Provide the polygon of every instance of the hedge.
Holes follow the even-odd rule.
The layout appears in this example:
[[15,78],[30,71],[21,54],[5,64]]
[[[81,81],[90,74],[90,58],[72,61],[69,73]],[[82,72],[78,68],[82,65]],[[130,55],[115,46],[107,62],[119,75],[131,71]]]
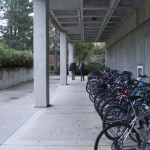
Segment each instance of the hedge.
[[[104,67],[104,64],[100,63],[92,63],[88,64],[85,64],[85,75],[88,75],[89,72],[95,68],[99,68]],[[60,67],[57,67],[55,71],[54,72],[54,67],[50,65],[49,68],[49,73],[51,74],[55,73],[53,74],[60,75]],[[76,67],[75,75],[80,75],[80,72],[78,64]],[[68,75],[68,70],[67,73]]]
[[[104,67],[104,64],[98,63],[93,63],[89,64],[85,64],[85,75],[88,75],[89,72],[95,68],[96,68]],[[80,75],[79,66],[77,66],[76,69],[75,73],[76,75]]]
[[31,52],[27,51],[18,51],[7,46],[3,44],[0,44],[0,68],[4,68],[17,67],[32,67],[33,65],[33,56]]

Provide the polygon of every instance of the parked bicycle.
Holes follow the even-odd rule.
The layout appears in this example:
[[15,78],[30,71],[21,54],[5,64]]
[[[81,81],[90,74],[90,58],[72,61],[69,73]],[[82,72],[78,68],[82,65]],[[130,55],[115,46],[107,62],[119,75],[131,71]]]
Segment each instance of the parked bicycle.
[[108,68],[98,68],[91,71],[88,77],[88,81],[86,87],[86,89],[89,94],[89,98],[94,104],[95,109],[98,113],[102,121],[102,125],[103,129],[99,134],[95,142],[94,150],[135,150],[150,150],[150,84],[143,81],[148,77],[145,75],[139,77],[141,77],[140,81],[134,79],[131,72],[126,71],[120,72],[116,70],[112,70]]

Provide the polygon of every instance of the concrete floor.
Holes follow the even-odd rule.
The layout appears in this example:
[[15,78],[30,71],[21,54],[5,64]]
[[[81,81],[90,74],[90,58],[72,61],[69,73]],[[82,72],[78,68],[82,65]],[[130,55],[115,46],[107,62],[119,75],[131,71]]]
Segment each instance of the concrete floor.
[[0,150],[93,150],[94,142],[101,128],[100,118],[96,113],[93,106],[93,103],[89,101],[88,95],[85,90],[86,81],[81,82],[78,76],[74,82],[68,78],[69,85],[64,86],[60,86],[58,78],[55,77],[50,80],[50,85],[51,107],[47,108],[37,109],[34,108],[33,89],[33,83],[29,82],[0,92],[0,141],[2,145],[0,146]]

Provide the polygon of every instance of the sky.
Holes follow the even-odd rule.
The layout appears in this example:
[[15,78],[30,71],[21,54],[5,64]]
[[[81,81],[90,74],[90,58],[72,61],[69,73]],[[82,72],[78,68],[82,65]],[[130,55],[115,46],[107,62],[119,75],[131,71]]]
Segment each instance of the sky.
[[[0,26],[7,26],[7,20],[5,19],[2,20],[0,19]],[[1,9],[0,12],[0,18],[2,18],[3,17],[3,13],[4,13]],[[33,12],[32,14],[31,12],[30,16],[34,16]],[[34,0],[29,0],[29,2],[32,2]]]
[[[4,12],[0,9],[0,26],[7,26],[7,20],[5,19],[1,19],[3,16]],[[34,16],[33,12],[32,14],[31,12],[30,16]],[[29,2],[32,2],[34,0],[29,0]],[[1,36],[2,36],[1,32],[0,35]]]
[[[0,26],[3,25],[1,26],[6,26],[7,24],[7,20],[5,19],[1,20],[0,21]],[[0,18],[3,17],[3,11],[0,10]]]

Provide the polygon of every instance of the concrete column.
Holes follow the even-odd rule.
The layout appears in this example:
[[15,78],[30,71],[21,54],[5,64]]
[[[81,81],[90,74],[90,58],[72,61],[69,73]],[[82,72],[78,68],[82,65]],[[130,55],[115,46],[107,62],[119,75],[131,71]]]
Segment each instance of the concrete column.
[[108,64],[108,54],[107,53],[108,49],[106,47],[105,54],[105,67],[106,67],[110,66]]
[[34,89],[35,107],[47,107],[49,104],[49,75],[48,64],[49,66],[48,56],[49,32],[49,10],[48,12],[49,6],[49,0],[34,0]]
[[[69,68],[70,66],[70,65],[74,60],[74,45],[72,43],[68,43],[69,59],[68,66]],[[69,71],[69,76],[71,76],[71,71]]]
[[67,38],[66,33],[62,32],[60,32],[60,84],[63,85],[67,85]]

